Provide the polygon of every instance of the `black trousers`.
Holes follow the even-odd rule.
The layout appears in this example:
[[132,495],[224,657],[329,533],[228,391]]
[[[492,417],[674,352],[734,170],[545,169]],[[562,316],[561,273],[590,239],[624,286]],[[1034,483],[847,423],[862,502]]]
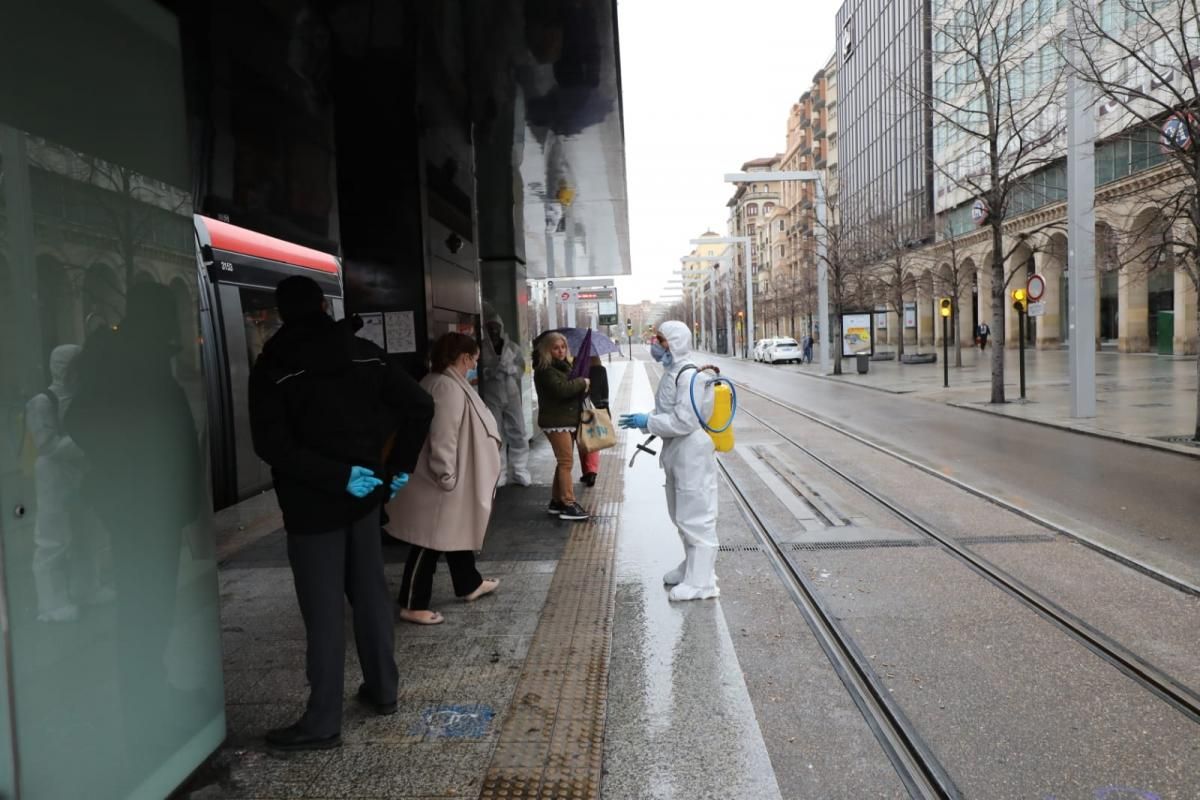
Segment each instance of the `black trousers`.
[[321,737],[339,734],[342,722],[345,659],[344,596],[352,608],[354,636],[363,679],[372,699],[380,703],[395,702],[399,676],[394,655],[394,618],[383,564],[378,513],[372,512],[348,527],[326,533],[287,536],[288,554],[294,577],[296,591],[307,634],[306,667],[310,691],[307,709],[299,724],[305,732]]
[[440,551],[411,545],[397,602],[408,610],[428,610],[432,593],[432,583],[439,557],[444,555],[449,569],[455,595],[461,597],[468,595],[480,586],[482,578],[475,565],[474,551]]

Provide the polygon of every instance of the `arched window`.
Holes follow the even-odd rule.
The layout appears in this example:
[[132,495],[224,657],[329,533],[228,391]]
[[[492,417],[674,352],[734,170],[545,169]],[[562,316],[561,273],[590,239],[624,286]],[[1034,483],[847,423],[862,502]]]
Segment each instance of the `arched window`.
[[758,215],[759,207],[755,204],[751,204],[746,206],[746,215],[749,217],[753,217]]
[[764,215],[769,215],[775,207],[775,204],[771,202],[764,203],[763,212]]

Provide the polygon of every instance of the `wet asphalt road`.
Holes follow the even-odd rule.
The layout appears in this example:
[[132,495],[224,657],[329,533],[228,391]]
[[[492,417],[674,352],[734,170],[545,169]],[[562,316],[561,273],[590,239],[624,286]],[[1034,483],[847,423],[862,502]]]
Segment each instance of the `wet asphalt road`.
[[[1193,584],[1200,584],[1200,460],[1170,453],[956,408],[932,400],[884,393],[804,375],[799,367],[781,367],[741,362],[705,354],[702,360],[717,364],[727,376],[742,384],[810,412],[914,458],[931,467],[998,496]],[[921,498],[905,498],[906,504],[919,511]]]

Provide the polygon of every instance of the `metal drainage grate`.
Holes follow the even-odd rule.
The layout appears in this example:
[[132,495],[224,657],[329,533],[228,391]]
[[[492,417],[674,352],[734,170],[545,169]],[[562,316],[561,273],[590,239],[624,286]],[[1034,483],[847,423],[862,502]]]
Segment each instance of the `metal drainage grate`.
[[1200,448],[1200,441],[1195,440],[1192,436],[1185,435],[1179,436],[1170,436],[1152,437],[1156,440],[1174,444]]
[[955,540],[962,544],[1003,544],[1040,543],[1056,541],[1057,537],[1051,534],[1013,534],[1009,535],[990,535],[959,538]]
[[723,544],[718,546],[718,552],[761,552],[761,547],[756,544]]
[[877,540],[863,540],[840,542],[801,542],[785,543],[784,548],[794,551],[857,550],[883,548],[912,548],[929,547],[935,543],[931,540],[893,539],[881,539]]

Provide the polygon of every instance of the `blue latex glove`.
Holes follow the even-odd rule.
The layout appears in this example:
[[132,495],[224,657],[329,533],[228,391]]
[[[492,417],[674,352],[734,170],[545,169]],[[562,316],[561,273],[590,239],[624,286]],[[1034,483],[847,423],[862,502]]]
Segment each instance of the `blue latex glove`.
[[401,472],[397,474],[392,480],[390,486],[390,491],[389,500],[394,498],[398,492],[408,484],[409,480],[409,474]]
[[378,487],[382,485],[383,481],[375,477],[373,471],[367,468],[359,466],[352,466],[350,478],[346,487],[346,491],[357,498],[364,498],[370,494]]
[[644,430],[647,428],[649,415],[646,413],[637,413],[635,414],[626,414],[621,416],[619,422],[619,427],[627,429],[639,429]]

